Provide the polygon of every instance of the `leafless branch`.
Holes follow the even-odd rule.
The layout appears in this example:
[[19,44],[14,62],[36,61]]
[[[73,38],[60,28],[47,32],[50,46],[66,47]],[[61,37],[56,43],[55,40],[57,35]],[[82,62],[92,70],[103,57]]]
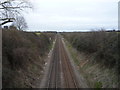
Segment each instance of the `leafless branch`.
[[11,19],[11,20],[15,20],[15,18],[2,18],[4,19],[0,19],[1,21]]
[[[2,17],[5,17],[3,18],[0,17],[0,20],[2,20],[6,23],[5,19],[3,19],[6,18],[11,19],[11,18],[15,18],[16,15],[20,14],[20,12],[24,10],[26,8],[32,8],[32,4],[31,6],[30,3],[28,1],[24,0],[4,0],[6,1],[1,2],[3,1],[0,1],[0,15],[4,16]],[[9,21],[8,20],[8,22],[9,22]],[[4,23],[3,22],[3,24],[4,24]]]
[[7,20],[9,21],[6,21],[0,24],[1,25],[3,25],[9,22],[13,22],[13,20],[9,19]]

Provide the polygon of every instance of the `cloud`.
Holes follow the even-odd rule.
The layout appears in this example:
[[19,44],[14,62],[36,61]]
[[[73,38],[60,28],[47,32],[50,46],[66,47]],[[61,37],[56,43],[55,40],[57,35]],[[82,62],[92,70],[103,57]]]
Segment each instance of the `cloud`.
[[89,29],[98,27],[99,28],[104,26],[106,28],[117,28],[117,19],[118,15],[117,4],[118,0],[31,0],[34,6],[34,11],[28,14],[25,14],[25,17],[28,23],[30,29],[66,29]]

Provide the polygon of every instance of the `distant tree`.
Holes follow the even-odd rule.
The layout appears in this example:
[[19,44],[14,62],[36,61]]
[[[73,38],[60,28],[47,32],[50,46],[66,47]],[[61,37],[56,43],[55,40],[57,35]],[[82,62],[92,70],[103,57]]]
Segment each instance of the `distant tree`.
[[13,22],[14,27],[15,25],[18,30],[23,30],[27,28],[28,27],[26,22],[24,18],[25,17],[19,16],[17,17],[16,18],[14,24]]
[[29,1],[30,0],[0,0],[0,22],[1,20],[0,25],[3,25],[9,22],[13,22],[15,20],[15,16],[21,13],[21,11],[22,11],[26,8],[32,8],[32,6]]
[[16,30],[17,28],[13,25],[8,28],[11,30]]

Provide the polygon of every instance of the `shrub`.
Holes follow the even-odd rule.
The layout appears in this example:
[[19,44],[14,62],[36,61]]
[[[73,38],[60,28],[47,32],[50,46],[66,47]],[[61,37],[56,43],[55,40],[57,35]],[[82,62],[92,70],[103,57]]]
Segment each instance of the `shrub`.
[[[15,30],[16,29],[6,30],[4,28],[2,38],[3,41],[2,44],[2,53],[3,61],[2,59],[3,67],[3,77],[2,75],[3,81],[3,88],[15,87],[19,88],[20,87],[31,87],[32,80],[30,79],[35,78],[37,79],[37,75],[40,76],[39,74],[42,69],[42,67],[44,64],[44,59],[42,59],[45,55],[49,49],[49,47],[54,39],[55,34],[53,33],[42,33],[39,35],[37,35],[33,32],[27,32]],[[35,73],[33,67],[36,68],[36,72]],[[34,74],[34,76],[33,76],[30,74]],[[51,40],[49,39],[50,37],[51,39]],[[29,76],[31,75],[31,77]],[[19,84],[20,82],[20,86]],[[25,84],[26,82],[26,86]],[[26,78],[28,79],[25,79]]]
[[120,47],[119,43],[120,41],[119,37],[120,33],[118,32],[108,32],[101,30],[103,31],[96,31],[88,32],[72,33],[62,33],[65,38],[71,43],[73,47],[75,47],[78,51],[87,53],[91,54],[95,53],[96,57],[95,61],[96,59],[96,61],[101,63],[110,68],[117,67],[119,67],[120,65],[120,61],[119,63],[120,57],[118,54],[120,50],[118,47],[119,45]]

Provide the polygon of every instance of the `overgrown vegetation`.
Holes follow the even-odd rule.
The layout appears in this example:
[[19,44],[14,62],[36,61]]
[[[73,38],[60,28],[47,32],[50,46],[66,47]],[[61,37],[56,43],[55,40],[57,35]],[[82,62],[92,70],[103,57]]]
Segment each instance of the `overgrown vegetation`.
[[[119,57],[120,49],[120,33],[118,32],[112,32],[99,31],[95,32],[82,32],[66,33],[62,33],[62,34],[66,40],[65,40],[70,52],[73,59],[75,63],[79,69],[78,69],[79,71],[87,81],[89,86],[93,88],[99,88],[97,89],[104,88],[115,88],[120,86],[120,76],[119,78],[120,70],[119,72],[120,64],[120,55]],[[113,63],[114,61],[116,63]],[[100,55],[102,54],[103,56]],[[112,60],[113,62],[111,62]],[[67,42],[68,41],[70,42]]]
[[40,81],[41,72],[43,68],[44,62],[45,64],[44,58],[47,53],[49,50],[53,40],[54,40],[55,34],[56,33],[42,33],[39,35],[35,34],[37,33],[29,32],[20,31],[13,29],[9,29],[11,30],[2,30],[3,33],[2,38],[2,55],[3,65],[2,80],[3,88],[24,88],[37,87],[36,84],[37,81]]
[[78,51],[83,52],[89,54],[94,54],[95,56],[95,57],[94,61],[91,62],[98,62],[109,68],[116,68],[116,71],[119,71],[120,74],[120,55],[119,57],[120,49],[119,45],[120,39],[120,33],[118,32],[112,32],[98,31],[94,31],[92,32],[86,32],[76,33],[78,32],[74,33],[63,33],[64,37],[71,43],[73,47],[75,47]]

